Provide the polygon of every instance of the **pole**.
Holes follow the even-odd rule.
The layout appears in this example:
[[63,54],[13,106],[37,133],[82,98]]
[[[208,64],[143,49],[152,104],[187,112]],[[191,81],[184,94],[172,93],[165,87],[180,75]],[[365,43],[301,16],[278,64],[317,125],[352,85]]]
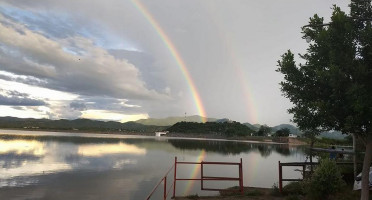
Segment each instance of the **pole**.
[[240,158],[239,173],[240,181],[239,179],[240,183],[240,190],[242,195],[244,195],[244,190],[243,186],[244,188],[243,181],[243,172],[242,163],[243,165],[242,160],[242,158]]
[[279,165],[279,190],[281,194],[282,192],[282,167],[280,161],[278,161]]
[[166,176],[163,178],[164,182],[164,189],[163,194],[164,200],[166,200],[167,196],[166,192],[167,194],[166,190],[167,192],[167,177]]
[[176,190],[175,192],[176,188],[176,180],[177,166],[177,157],[175,157],[174,170],[174,179],[173,190],[173,194],[172,198],[174,199],[175,198],[175,194]]
[[203,170],[203,161],[201,161],[201,190],[203,190],[204,189],[203,184],[203,177],[204,179]]

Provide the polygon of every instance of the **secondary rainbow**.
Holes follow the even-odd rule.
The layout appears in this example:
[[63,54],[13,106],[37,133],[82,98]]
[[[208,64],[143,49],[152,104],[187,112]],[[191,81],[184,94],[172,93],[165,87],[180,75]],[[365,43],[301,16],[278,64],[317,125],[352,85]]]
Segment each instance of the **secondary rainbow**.
[[[193,170],[192,169],[191,178],[193,179],[197,178],[197,176],[200,170],[201,166],[199,164],[195,164],[195,166]],[[190,192],[194,183],[194,181],[192,180],[190,181],[188,181],[187,186],[186,184],[185,190],[183,194],[184,196],[189,195]],[[196,162],[201,162],[205,159],[206,155],[206,153],[204,149],[202,149],[198,157]]]
[[193,80],[187,68],[185,63],[170,39],[161,27],[150,13],[146,8],[140,1],[136,0],[131,0],[133,4],[146,19],[151,25],[155,30],[166,46],[175,60],[185,78],[187,82],[191,92],[198,111],[202,121],[205,122],[207,116],[201,99]]

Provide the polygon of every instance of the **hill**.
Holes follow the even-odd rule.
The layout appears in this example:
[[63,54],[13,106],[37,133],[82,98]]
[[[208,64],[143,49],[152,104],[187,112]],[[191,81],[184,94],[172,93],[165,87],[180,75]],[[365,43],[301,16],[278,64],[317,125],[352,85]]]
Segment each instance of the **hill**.
[[258,131],[261,125],[257,124],[251,125],[253,124],[248,123],[244,123],[242,124],[246,126],[254,131]]
[[[202,118],[201,116],[197,115],[192,115],[194,116],[180,117],[175,117],[159,118],[155,118],[141,119],[134,122],[137,123],[145,125],[164,126],[171,126],[179,122],[185,121],[188,122],[195,122],[200,123],[202,122]],[[205,118],[203,117],[207,122],[214,122],[218,120],[219,119],[213,118]]]
[[238,122],[232,121],[234,122],[222,122],[224,123],[212,122],[201,123],[193,122],[179,122],[168,128],[166,129],[171,133],[176,133],[197,134],[215,134],[222,135],[227,137],[238,136],[250,136],[250,134],[255,132],[246,126]]
[[292,125],[288,124],[282,124],[272,127],[272,132],[276,132],[276,131],[284,128],[288,128],[289,129],[291,134],[294,134],[299,136],[302,135],[302,132],[296,127]]
[[322,138],[327,138],[340,140],[345,139],[346,135],[347,136],[346,134],[342,134],[341,132],[337,131],[331,131],[327,132],[323,132],[318,136]]
[[133,122],[129,122],[123,123],[111,121],[102,121],[86,119],[80,119],[70,120],[62,119],[58,120],[40,119],[27,118],[5,117],[0,117],[0,128],[7,128],[30,129],[55,130],[71,130],[94,131],[107,131],[130,132],[151,132],[163,130],[167,127],[155,126],[150,126],[137,123]]

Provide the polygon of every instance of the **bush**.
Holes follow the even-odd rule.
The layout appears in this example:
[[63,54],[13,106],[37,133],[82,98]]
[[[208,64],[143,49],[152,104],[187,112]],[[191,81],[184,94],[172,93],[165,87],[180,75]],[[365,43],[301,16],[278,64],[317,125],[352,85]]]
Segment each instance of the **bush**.
[[337,166],[335,162],[328,159],[325,159],[320,162],[320,165],[316,169],[310,179],[304,181],[304,188],[306,192],[310,199],[327,199],[329,195],[333,193],[341,190],[345,183],[342,179],[341,173]]
[[281,196],[280,189],[279,191],[278,184],[276,183],[274,183],[272,187],[271,193],[270,191],[271,196],[277,196],[275,197]]
[[259,196],[264,194],[260,191],[256,190],[250,190],[252,191],[247,191],[243,194],[246,196]]
[[300,195],[304,194],[303,189],[303,184],[302,184],[299,182],[292,182],[288,184],[283,187],[283,194],[286,195]]

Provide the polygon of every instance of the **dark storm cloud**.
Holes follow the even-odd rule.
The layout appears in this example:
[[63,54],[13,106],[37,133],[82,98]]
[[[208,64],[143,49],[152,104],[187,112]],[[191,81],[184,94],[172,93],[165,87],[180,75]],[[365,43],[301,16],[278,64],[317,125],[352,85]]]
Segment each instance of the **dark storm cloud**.
[[41,106],[48,105],[44,101],[36,99],[33,99],[23,95],[21,96],[8,96],[0,94],[0,105],[11,106]]
[[25,107],[21,106],[12,106],[13,109],[22,111],[26,111],[27,109]]
[[[47,88],[89,96],[108,96],[117,98],[140,99],[163,99],[169,97],[152,89],[148,89],[145,83],[141,78],[139,70],[134,65],[123,59],[117,59],[108,53],[105,49],[95,46],[91,40],[83,37],[73,37],[61,40],[55,40],[46,37],[2,16],[2,20],[12,24],[12,26],[7,26],[0,22],[0,42],[2,42],[0,54],[0,69],[16,74],[16,76],[10,76],[14,79],[25,76],[29,76],[28,79],[22,80],[23,83],[33,80],[32,84]],[[83,56],[73,50],[78,48],[83,50]],[[26,34],[19,34],[16,29],[22,29]],[[39,83],[35,80],[42,80]]]

